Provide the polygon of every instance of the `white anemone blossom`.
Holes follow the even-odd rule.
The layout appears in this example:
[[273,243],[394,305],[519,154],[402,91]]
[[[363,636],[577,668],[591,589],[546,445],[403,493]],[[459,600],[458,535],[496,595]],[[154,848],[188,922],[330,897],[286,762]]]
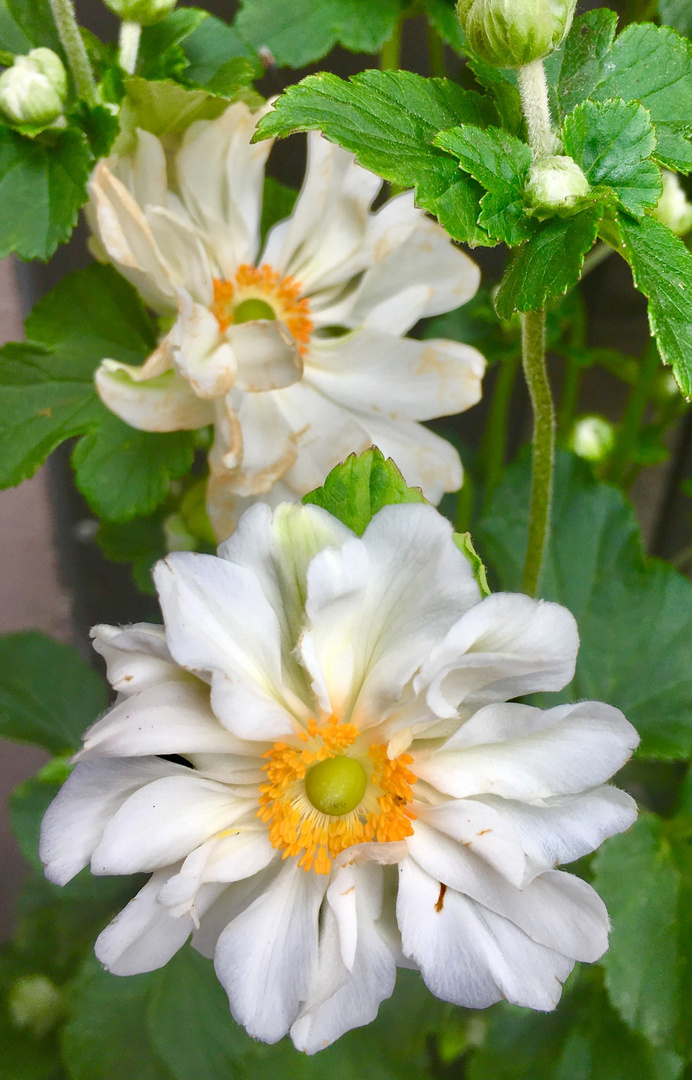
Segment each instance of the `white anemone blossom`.
[[566,608],[513,593],[483,598],[447,522],[430,505],[389,505],[375,515],[361,539],[318,506],[256,504],[216,556],[177,552],[156,566],[156,581],[166,626],[96,627],[92,635],[119,696],[116,705],[87,732],[72,775],[45,814],[40,851],[49,879],[62,885],[89,863],[95,875],[151,873],[148,883],[97,939],[96,954],[112,973],[128,976],[164,965],[186,941],[213,960],[235,1018],[251,1035],[271,1043],[289,1032],[297,1048],[313,1054],[352,1028],[370,1022],[394,987],[397,965],[417,969],[434,995],[464,1007],[483,1008],[501,999],[539,1010],[553,1010],[575,961],[594,962],[607,949],[608,917],[603,902],[586,882],[555,867],[576,860],[634,822],[634,800],[606,782],[630,755],[639,737],[619,710],[598,702],[559,705],[546,711],[508,700],[530,692],[558,690],[572,678],[578,646],[576,623]]
[[174,431],[214,424],[214,442],[209,458],[208,509],[219,540],[228,537],[241,513],[256,497],[293,501],[317,486],[336,463],[375,444],[398,462],[409,484],[419,486],[433,504],[462,484],[461,464],[454,448],[418,422],[466,410],[479,401],[485,360],[473,347],[448,340],[418,341],[404,336],[420,318],[453,310],[472,298],[479,285],[479,269],[414,203],[410,192],[391,199],[376,212],[369,211],[383,181],[357,165],[353,156],[316,134],[310,135],[307,172],[292,215],[271,228],[263,246],[260,239],[264,169],[272,141],[251,144],[259,115],[237,102],[216,120],[194,122],[174,147],[141,130],[131,154],[99,163],[91,182],[89,215],[101,257],[107,258],[137,288],[150,309],[175,323],[141,368],[105,358],[95,377],[103,403],[130,425],[146,431]]

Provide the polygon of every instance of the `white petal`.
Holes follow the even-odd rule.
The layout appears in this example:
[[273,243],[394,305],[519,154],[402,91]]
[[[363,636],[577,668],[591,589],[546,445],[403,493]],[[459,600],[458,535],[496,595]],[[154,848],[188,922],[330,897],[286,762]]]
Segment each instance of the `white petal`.
[[183,220],[164,207],[147,208],[145,215],[161,257],[166,267],[168,277],[186,290],[196,302],[209,307],[213,299],[212,272],[204,246],[195,230]]
[[417,341],[409,338],[401,338],[380,330],[364,328],[341,337],[313,340],[305,363],[310,382],[327,397],[348,408],[392,421],[405,420],[425,420],[464,411],[480,400],[485,361],[481,354],[472,347],[457,342],[442,340]]
[[307,996],[311,974],[317,959],[318,933],[318,913],[327,884],[325,877],[300,870],[292,860],[273,883],[241,914],[230,923],[219,938],[215,955],[215,971],[228,995],[232,1013],[237,1022],[243,1025],[251,1036],[274,1044],[287,1032],[296,1018],[301,1003]]
[[508,919],[536,942],[576,960],[593,963],[607,950],[609,924],[605,905],[592,888],[578,877],[559,871],[550,870],[537,877],[523,889],[517,888],[466,847],[425,824],[418,822],[413,836],[408,839],[409,854],[432,878],[481,904],[486,908]]
[[296,730],[291,708],[303,713],[301,704],[284,684],[282,675],[280,625],[256,578],[247,570],[215,557],[188,553],[175,553],[157,565],[154,572],[171,651],[180,664],[194,671],[207,671],[212,673],[212,708],[223,724],[243,739],[273,740]]
[[80,759],[97,756],[184,755],[190,753],[207,753],[230,754],[237,752],[240,741],[221,725],[213,713],[209,703],[209,688],[202,683],[190,681],[186,682],[178,681],[154,686],[120,702],[86,732]]
[[186,857],[193,849],[206,841],[218,831],[231,825],[234,819],[246,808],[245,803],[240,804],[225,785],[203,778],[190,769],[182,769],[180,775],[168,776],[141,787],[126,799],[107,824],[100,841],[93,853],[91,863],[92,873],[99,875],[124,874],[153,871]]
[[217,538],[220,543],[227,540],[234,532],[244,514],[255,505],[264,505],[275,508],[282,503],[295,501],[296,495],[279,480],[270,491],[260,496],[241,496],[234,490],[232,473],[225,476],[217,469],[210,477],[207,487],[207,510]]
[[510,815],[503,816],[504,800],[496,800],[497,804],[475,799],[447,800],[436,806],[415,805],[419,821],[446,835],[465,847],[518,887],[524,883],[526,874],[526,857],[520,833],[514,826]]
[[154,378],[141,380],[141,369],[105,358],[95,373],[96,388],[101,399],[110,410],[127,423],[139,430],[157,432],[184,430],[194,430],[212,422],[214,418],[213,406],[208,402],[199,398],[184,379],[172,369]]
[[380,325],[377,313],[385,302],[402,298],[407,290],[416,285],[426,286],[427,300],[421,311],[407,321],[402,304],[402,319],[397,332],[406,333],[419,318],[432,316],[455,309],[465,304],[476,294],[480,281],[480,270],[473,260],[453,245],[441,227],[424,216],[418,215],[414,229],[409,236],[374,267],[365,274],[358,293],[358,299],[348,319],[347,325],[355,327],[367,321],[373,328]]
[[382,181],[356,164],[353,155],[327,141],[318,132],[308,135],[308,162],[304,182],[291,217],[273,228],[269,235],[262,259],[286,274],[292,275],[300,281],[304,291],[326,288],[336,283],[344,282],[368,266],[369,254],[365,241],[369,224],[369,207],[380,188]]
[[298,345],[287,327],[281,320],[255,320],[229,326],[226,336],[233,349],[238,371],[236,385],[239,390],[254,393],[283,389],[299,381],[303,373],[303,361]]
[[270,393],[238,394],[237,416],[242,432],[242,454],[240,463],[229,479],[229,486],[241,496],[250,496],[269,492],[277,481],[283,477],[296,461],[298,452],[296,436],[281,412],[275,394]]
[[185,768],[158,758],[144,758],[134,761],[121,759],[78,763],[48,809],[42,821],[39,853],[49,880],[63,886],[87,865],[110,820],[125,801],[140,787],[160,778],[181,775]]
[[115,627],[102,624],[93,627],[90,634],[95,651],[101,655],[106,663],[109,682],[118,693],[128,696],[162,683],[178,679],[188,681],[190,676],[173,661],[168,648],[164,627],[156,624],[137,623],[124,627]]
[[265,162],[272,146],[271,140],[252,145],[251,140],[263,109],[253,114],[244,102],[232,104],[217,120],[195,122],[186,131],[176,159],[176,172],[182,198],[196,225],[206,233],[208,242],[214,249],[224,276],[230,280],[241,263],[255,263],[259,244],[259,234]]
[[[290,1032],[296,1048],[312,1054],[334,1041],[347,1031],[375,1020],[380,1003],[392,994],[396,977],[395,959],[377,924],[382,908],[382,869],[371,864],[356,868],[348,866],[334,877],[328,892],[329,911],[334,912],[337,934],[321,931],[318,959],[309,996]],[[338,983],[330,994],[331,985],[339,975]],[[348,964],[344,947],[348,941]]]
[[198,919],[196,900],[200,889],[209,882],[226,884],[251,877],[266,867],[278,854],[269,841],[266,829],[261,827],[249,828],[239,828],[228,835],[211,841],[192,852],[182,865],[178,873],[170,877],[161,890],[160,901],[171,909],[171,913],[177,918],[188,914]]
[[165,152],[160,140],[148,131],[136,129],[136,145],[132,153],[114,161],[112,171],[127,188],[141,208],[145,209],[149,206],[165,206],[167,202],[167,172]]
[[462,617],[432,653],[416,682],[418,692],[428,683],[428,704],[441,717],[453,716],[461,701],[478,706],[494,701],[502,701],[528,693],[560,690],[573,678],[579,642],[576,622],[569,611],[558,604],[533,600],[521,594],[498,593],[489,596]]
[[548,711],[511,703],[487,706],[480,710],[438,751],[411,749],[416,775],[456,798],[487,794],[526,801],[549,798],[556,795],[577,794],[604,783],[626,762],[640,739],[619,710],[598,702],[584,702],[573,705],[558,706]]
[[383,711],[399,702],[403,687],[459,614],[478,600],[479,592],[468,563],[453,543],[451,525],[429,506],[408,504],[384,507],[371,521],[361,541],[347,541],[339,551],[327,550],[316,556],[309,569],[306,609],[311,624],[302,641],[302,652],[322,699],[328,694],[332,710],[341,716],[351,716],[361,731],[382,719]]
[[426,984],[436,996],[467,1008],[484,1008],[504,998],[513,1003],[541,1010],[552,1010],[559,999],[562,984],[573,967],[573,962],[555,952],[537,944],[509,921],[491,912],[451,889],[441,892],[440,883],[429,876],[410,858],[401,863],[397,912],[405,954],[414,958],[420,967]]
[[125,186],[110,170],[104,161],[96,167],[89,186],[92,214],[98,230],[98,238],[120,272],[137,290],[148,305],[160,312],[169,312],[175,309],[175,286],[184,283],[173,280],[161,256],[152,232],[140,207]]
[[462,485],[463,472],[458,452],[448,440],[437,435],[424,426],[413,421],[391,421],[372,415],[359,414],[359,417],[369,433],[371,442],[379,448],[386,457],[391,457],[396,463],[409,486],[421,488],[427,500],[437,505],[445,492],[456,492]]
[[581,795],[561,797],[536,805],[502,799],[490,795],[481,797],[479,802],[495,810],[505,828],[509,825],[518,836],[529,861],[529,881],[536,874],[560,864],[566,864],[594,851],[610,836],[626,830],[634,823],[637,813],[636,803],[627,793],[611,786],[603,786]]
[[171,872],[171,868],[165,868],[152,875],[148,882],[130,902],[100,934],[94,946],[96,956],[111,973],[124,976],[138,974],[158,969],[168,962],[184,944],[193,929],[192,918],[174,918],[158,898],[160,890]]
[[222,333],[215,317],[203,305],[194,302],[186,291],[179,290],[177,295],[179,304],[179,317],[171,334],[173,361],[180,376],[189,383],[192,390],[198,397],[212,400],[224,396],[234,384],[237,374],[237,365],[233,349]]

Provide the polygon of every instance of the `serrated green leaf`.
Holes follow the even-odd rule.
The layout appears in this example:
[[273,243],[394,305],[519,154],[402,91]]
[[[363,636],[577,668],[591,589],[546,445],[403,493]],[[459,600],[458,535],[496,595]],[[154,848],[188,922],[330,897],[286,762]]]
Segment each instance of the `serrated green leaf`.
[[675,930],[680,882],[680,876],[674,863],[670,845],[664,840],[661,820],[650,814],[641,816],[627,833],[611,838],[596,855],[594,885],[606,904],[613,924],[608,951],[601,962],[606,972],[606,984],[611,1000],[627,1024],[658,1046],[672,1043],[680,1001],[677,975],[678,953]]
[[83,732],[107,706],[108,696],[105,682],[79,655],[74,648],[60,644],[38,633],[28,632],[0,637],[0,735],[5,738],[40,746],[54,754],[60,754],[79,746]]
[[561,296],[577,283],[580,277],[585,256],[596,240],[601,212],[601,206],[592,206],[569,218],[554,218],[543,223],[533,236],[518,249],[506,270],[496,298],[496,309],[501,318],[508,320],[516,310],[523,312],[541,309],[549,298]]
[[168,50],[189,38],[205,19],[209,17],[207,12],[199,8],[177,8],[164,18],[150,26],[144,27],[141,35],[137,61],[137,74],[145,78],[156,78],[161,57]]
[[374,447],[359,455],[351,454],[343,464],[336,466],[329,474],[323,486],[303,496],[303,502],[320,506],[361,536],[373,516],[385,505],[401,503],[425,503],[421,489],[407,487],[404,478],[393,461],[385,458],[378,448]]
[[[461,176],[456,158],[431,144],[436,134],[459,124],[473,124],[484,128],[498,119],[491,100],[471,91],[465,91],[447,79],[426,79],[407,71],[372,71],[362,72],[346,81],[328,73],[310,76],[286,90],[258,126],[258,137],[285,136],[295,131],[319,129],[330,139],[356,154],[360,163],[400,187],[414,187],[419,205],[437,215],[454,238],[467,240],[468,219],[460,220],[454,229],[455,212],[465,213],[470,200],[476,204],[480,191],[477,184]],[[468,184],[469,200],[459,190]],[[475,229],[476,212],[471,230],[481,236],[481,230]]]
[[429,22],[444,41],[463,56],[465,52],[466,42],[464,34],[456,14],[456,5],[455,0],[424,0],[424,8]]
[[678,384],[686,398],[692,396],[692,255],[686,245],[665,226],[654,218],[648,216],[639,221],[620,214],[618,225],[623,247],[622,254],[630,264],[636,286],[649,300],[649,321],[652,333],[656,338],[661,358],[672,367]]
[[375,3],[362,4],[362,0],[322,0],[316,5],[313,0],[294,0],[290,5],[281,0],[241,0],[241,8],[235,22],[236,31],[257,49],[268,48],[279,66],[299,68],[324,57],[337,43],[354,52],[375,53],[391,38],[402,9],[401,0],[379,0]]
[[612,100],[601,104],[586,101],[575,108],[565,120],[562,135],[566,152],[574,158],[581,167],[593,188],[604,185],[614,191],[622,207],[636,217],[641,217],[646,210],[656,206],[662,193],[660,170],[653,161],[648,160],[655,151],[657,140],[648,112],[643,106],[618,100]]
[[559,77],[557,97],[560,114],[564,116],[590,95],[601,79],[603,66],[614,42],[617,29],[617,14],[606,8],[599,8],[576,19],[563,45],[563,58]]
[[0,124],[0,202],[2,209],[0,220],[0,259],[15,251],[23,259],[48,260],[60,243],[69,239],[87,195],[87,183],[94,162],[87,138],[82,131],[72,128],[60,132],[47,131],[37,139],[29,139]]
[[487,190],[487,194],[482,198],[479,225],[496,239],[514,247],[534,232],[535,223],[527,216],[523,200],[523,190],[532,161],[531,149],[525,143],[499,128],[491,126],[485,129],[465,124],[435,136],[434,143],[458,158],[462,170],[468,173]]
[[[639,757],[669,759],[692,757],[692,672],[689,661],[689,641],[692,634],[692,583],[667,564],[644,558],[638,522],[622,493],[594,480],[584,464],[566,454],[558,456],[551,533],[539,587],[540,596],[562,603],[577,617],[581,641],[575,680],[561,693],[561,700],[598,699],[619,707],[642,735]],[[512,592],[520,587],[527,532],[530,479],[530,457],[524,453],[505,475],[474,535],[484,560],[499,571],[501,587]]]
[[293,210],[298,193],[296,189],[287,186],[270,176],[265,176],[260,227],[261,239],[261,246],[263,246],[269,231],[274,225],[290,216]]
[[5,0],[3,7],[32,47],[41,46],[47,47],[58,53],[63,54],[62,48],[55,25],[49,0],[33,0],[29,3],[24,0]]
[[11,55],[23,55],[29,52],[33,45],[10,11],[8,0],[0,0],[0,48]]
[[167,554],[160,512],[153,516],[132,519],[125,523],[106,521],[102,522],[96,535],[96,540],[104,554],[111,561],[131,564],[133,578],[138,589],[146,595],[156,595],[151,572],[155,562]]
[[118,117],[105,105],[88,106],[85,102],[80,101],[75,109],[70,114],[70,119],[74,120],[81,128],[87,137],[94,158],[100,158],[108,156],[117,137],[120,129]]
[[669,25],[681,33],[688,36],[692,34],[692,9],[689,4],[688,0],[659,0],[659,14],[661,21],[664,25]]
[[136,516],[149,515],[168,494],[170,480],[179,478],[190,470],[194,456],[194,432],[186,431],[155,433],[140,431],[131,427],[105,409],[97,425],[80,440],[72,456],[72,462],[75,469],[77,486],[99,516],[117,522],[125,522]]
[[187,79],[197,85],[205,87],[217,81],[219,74],[231,58],[243,57],[251,62],[254,77],[259,79],[265,70],[255,50],[239,34],[237,30],[216,17],[209,15],[182,44],[182,48],[189,64],[185,74]]

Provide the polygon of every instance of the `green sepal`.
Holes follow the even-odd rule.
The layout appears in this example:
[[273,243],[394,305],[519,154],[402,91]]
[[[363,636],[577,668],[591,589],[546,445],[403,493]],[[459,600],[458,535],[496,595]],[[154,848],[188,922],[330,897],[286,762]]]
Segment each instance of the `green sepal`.
[[491,591],[487,579],[487,570],[482,560],[475,549],[470,531],[465,533],[454,533],[453,538],[456,545],[471,565],[475,579],[480,589],[482,597],[490,595]]

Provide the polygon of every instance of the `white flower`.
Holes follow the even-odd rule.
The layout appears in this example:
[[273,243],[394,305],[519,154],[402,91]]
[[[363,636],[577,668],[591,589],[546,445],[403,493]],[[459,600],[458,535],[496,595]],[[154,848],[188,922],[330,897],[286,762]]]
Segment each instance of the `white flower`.
[[106,359],[96,374],[97,389],[105,404],[129,424],[142,430],[167,431],[216,425],[207,505],[219,539],[228,536],[249,500],[272,493],[272,501],[296,499],[321,483],[329,470],[348,455],[375,444],[397,460],[409,484],[420,486],[431,502],[460,487],[462,476],[458,455],[450,445],[417,422],[462,411],[479,401],[485,361],[473,347],[446,340],[417,341],[404,336],[420,318],[448,311],[468,302],[479,286],[479,269],[414,203],[411,192],[396,197],[374,213],[369,210],[382,181],[355,164],[354,157],[315,134],[310,136],[307,175],[291,217],[274,225],[261,249],[260,230],[264,168],[272,143],[250,144],[259,115],[237,102],[216,120],[193,123],[168,157],[160,140],[141,130],[132,155],[98,165],[91,183],[90,219],[102,251],[158,314],[174,318],[175,324],[142,368]]
[[144,972],[163,965],[187,940],[214,961],[235,1018],[256,1037],[272,1043],[289,1031],[296,1046],[311,1053],[372,1018],[394,988],[396,965],[419,968],[433,994],[460,1005],[481,1008],[501,999],[542,1010],[553,1009],[575,960],[594,962],[607,948],[608,920],[603,903],[587,883],[554,867],[581,857],[635,820],[631,797],[606,783],[636,747],[638,735],[617,709],[593,701],[542,710],[507,699],[562,687],[572,678],[579,641],[573,617],[561,606],[508,593],[481,598],[468,563],[453,542],[450,525],[429,505],[388,505],[375,516],[361,540],[319,507],[284,504],[274,511],[260,503],[249,510],[219,556],[173,553],[155,571],[166,626],[96,627],[94,645],[105,658],[119,702],[88,731],[74,771],[46,814],[40,851],[50,880],[63,884],[90,862],[94,874],[152,873],[149,882],[97,940],[96,955],[116,975]]

